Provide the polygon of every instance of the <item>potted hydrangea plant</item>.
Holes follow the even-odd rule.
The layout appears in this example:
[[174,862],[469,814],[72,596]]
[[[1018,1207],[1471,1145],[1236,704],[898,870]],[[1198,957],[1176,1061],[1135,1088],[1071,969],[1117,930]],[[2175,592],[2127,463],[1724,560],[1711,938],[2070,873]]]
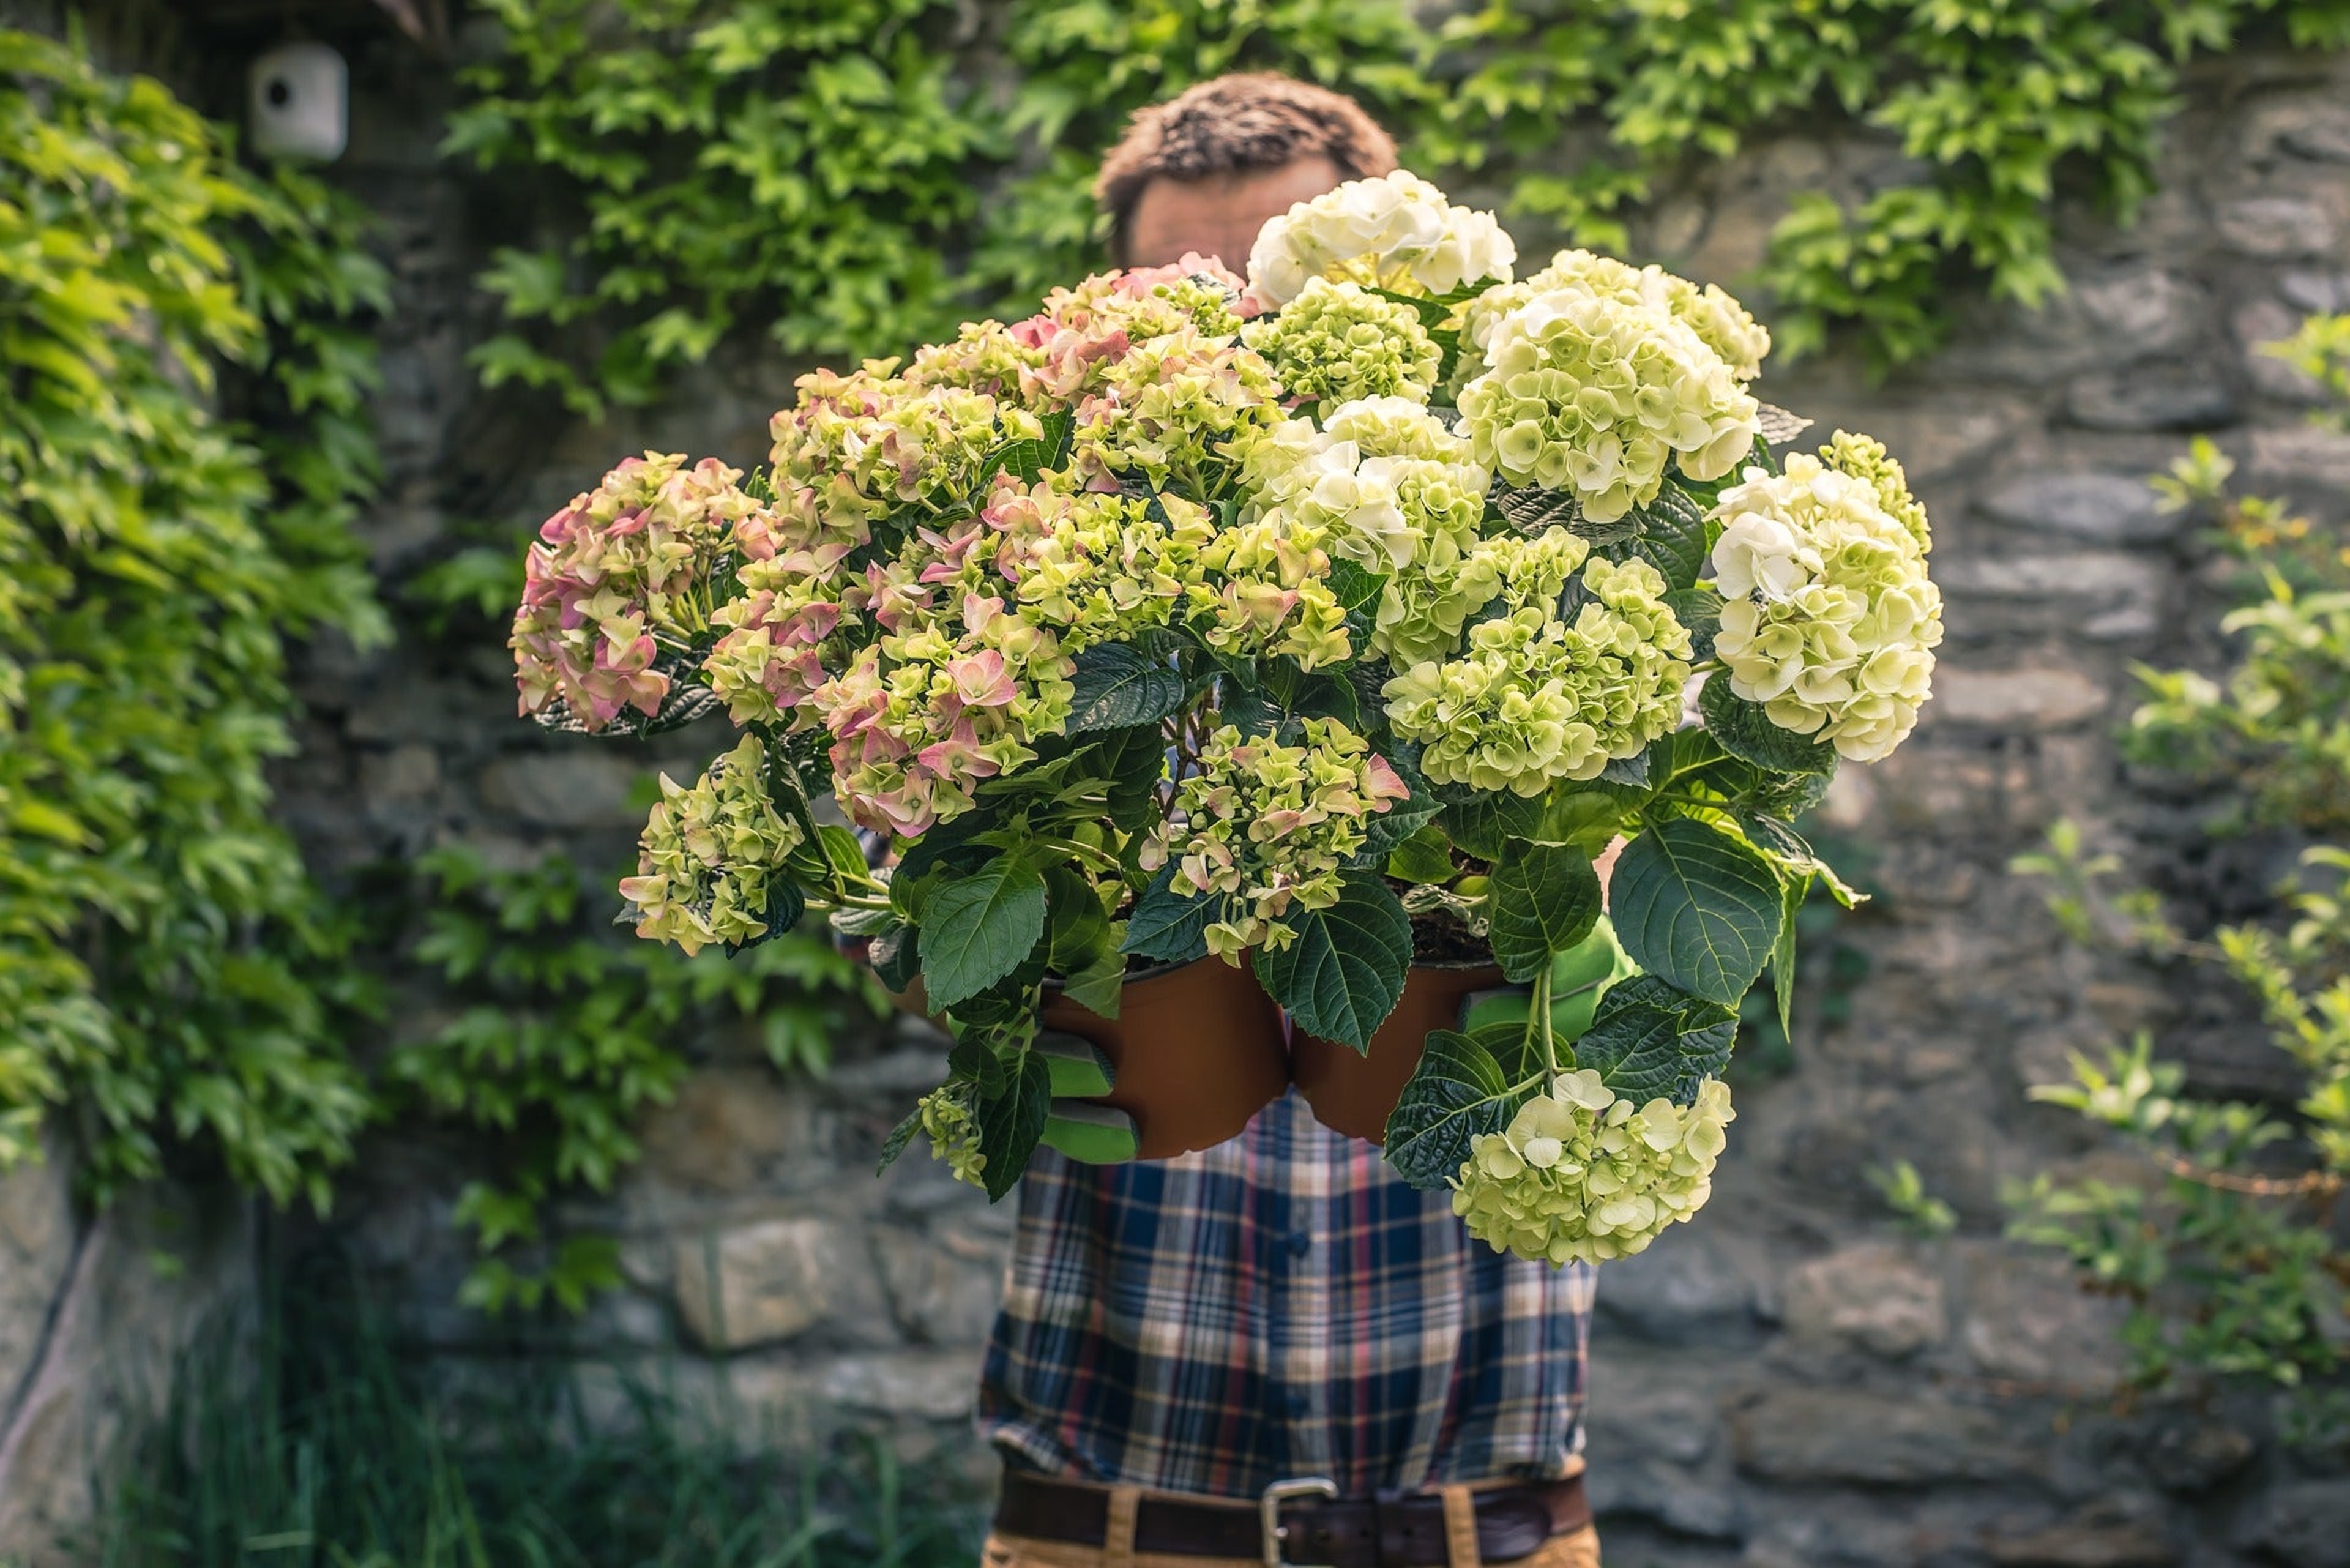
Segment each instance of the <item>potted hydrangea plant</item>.
[[[1514,247],[1495,221],[1403,172],[1343,186],[1265,227],[1243,280],[1207,260],[1086,279],[1017,324],[977,323],[910,358],[804,378],[762,478],[655,455],[624,465],[546,524],[515,632],[525,711],[571,728],[650,728],[723,707],[744,736],[691,788],[666,781],[625,894],[642,936],[743,946],[818,909],[872,945],[885,981],[920,996],[955,1037],[941,1085],[907,1116],[884,1160],[916,1136],[995,1195],[1017,1179],[1066,1071],[1116,1079],[1152,1154],[1225,1137],[1295,1075],[1334,1126],[1378,1137],[1408,1179],[1454,1189],[1456,1209],[1492,1244],[1558,1261],[1631,1252],[1700,1204],[1731,1110],[1721,1081],[1738,1001],[1766,970],[1793,964],[1792,910],[1827,870],[1793,826],[1840,763],[1884,756],[1914,725],[1941,632],[1924,516],[1884,449],[1858,436],[1778,456],[1804,424],[1752,396],[1768,335],[1721,291],[1576,250],[1513,282]],[[1086,1034],[1113,1059],[1068,1064],[1038,1041],[1045,1025]],[[1528,992],[1506,1023],[1461,1005],[1498,983]],[[1596,859],[1620,839],[1607,940]]]

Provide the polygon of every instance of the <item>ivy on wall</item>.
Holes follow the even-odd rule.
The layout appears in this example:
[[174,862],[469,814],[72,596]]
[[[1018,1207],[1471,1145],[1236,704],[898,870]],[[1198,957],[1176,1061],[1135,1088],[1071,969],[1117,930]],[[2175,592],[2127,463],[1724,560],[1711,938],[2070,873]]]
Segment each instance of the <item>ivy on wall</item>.
[[[383,303],[386,276],[356,244],[356,210],[312,181],[254,176],[234,165],[214,130],[153,81],[101,75],[72,46],[23,33],[0,33],[0,1167],[37,1151],[45,1123],[62,1107],[82,1145],[81,1176],[97,1195],[158,1172],[167,1139],[198,1147],[274,1199],[320,1200],[368,1108],[364,1086],[345,1052],[348,1015],[365,991],[342,961],[348,936],[273,815],[265,766],[292,749],[285,643],[328,626],[363,641],[384,629],[348,521],[375,482],[371,445],[359,406],[373,382],[373,350],[354,318]],[[248,401],[273,433],[223,414],[222,367],[252,381]]]
[[2177,105],[2181,67],[2252,39],[2332,49],[2350,42],[2350,0],[1634,0],[1606,6],[1552,0],[1492,0],[1433,22],[1400,0],[491,0],[504,43],[468,76],[474,97],[452,124],[448,146],[535,194],[536,241],[503,251],[482,282],[502,303],[507,328],[478,353],[484,379],[548,387],[581,412],[650,400],[670,372],[738,331],[766,329],[784,350],[831,357],[902,350],[975,311],[1019,308],[1099,263],[1087,188],[1094,162],[1134,109],[1227,68],[1280,68],[1353,92],[1399,130],[1412,165],[1443,181],[1478,171],[1503,188],[1513,220],[1585,243],[1621,248],[1624,218],[1693,162],[1725,160],[1772,126],[1837,119],[1898,149],[1888,181],[1851,207],[1818,192],[1797,199],[1776,229],[1760,285],[1782,345],[1801,351],[1850,330],[1881,367],[1918,358],[1944,340],[1952,300],[1981,289],[2031,305],[2060,287],[2051,217],[2059,191],[2079,191],[2126,220],[2151,189],[2157,134]]

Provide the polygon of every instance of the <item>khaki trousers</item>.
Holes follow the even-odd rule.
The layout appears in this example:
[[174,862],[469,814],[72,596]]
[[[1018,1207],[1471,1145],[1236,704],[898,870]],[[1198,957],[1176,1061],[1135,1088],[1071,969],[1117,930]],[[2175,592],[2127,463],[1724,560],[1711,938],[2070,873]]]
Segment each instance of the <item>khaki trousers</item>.
[[[1139,1492],[1121,1487],[1112,1492],[1108,1542],[1100,1548],[993,1534],[984,1547],[982,1568],[1263,1568],[1259,1559],[1214,1559],[1133,1552],[1131,1545],[1135,1505]],[[1599,1542],[1596,1528],[1587,1527],[1555,1538],[1531,1553],[1493,1568],[1600,1568]],[[1449,1568],[1486,1568],[1477,1549],[1470,1487],[1443,1489],[1451,1552]]]

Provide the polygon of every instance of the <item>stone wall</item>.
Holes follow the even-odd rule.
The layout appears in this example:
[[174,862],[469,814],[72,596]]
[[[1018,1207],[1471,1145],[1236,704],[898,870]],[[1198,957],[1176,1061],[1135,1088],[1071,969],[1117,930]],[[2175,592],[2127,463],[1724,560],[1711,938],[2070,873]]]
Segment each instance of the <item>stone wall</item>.
[[[1873,387],[1852,362],[1826,358],[1768,379],[1772,400],[1883,436],[1933,509],[1950,634],[1935,702],[1916,741],[1882,767],[1847,771],[1825,815],[1837,837],[1868,846],[1878,899],[1837,933],[1869,972],[1837,1017],[1807,994],[1789,1062],[1739,1072],[1740,1119],[1709,1211],[1647,1254],[1602,1272],[1589,1428],[1593,1483],[1616,1564],[2350,1564],[2350,1482],[2285,1453],[2259,1397],[2113,1414],[2111,1314],[2054,1264],[2001,1241],[2002,1181],[2103,1156],[2072,1121],[2025,1098],[2067,1055],[2140,1025],[2160,1028],[2213,1089],[2276,1093],[2282,1067],[2242,1015],[2061,950],[2033,892],[2002,869],[2060,812],[2087,819],[2141,872],[2223,906],[2266,883],[2278,846],[2203,844],[2176,808],[2135,790],[2109,745],[2133,660],[2176,656],[2203,622],[2199,555],[2143,483],[2194,430],[2212,430],[2254,480],[2342,504],[2350,497],[2350,439],[2303,422],[2314,390],[2253,350],[2311,308],[2350,306],[2350,62],[2241,57],[2198,75],[2144,220],[2124,232],[2070,210],[2063,222],[2070,293],[2038,315],[1981,305],[1938,360]],[[449,1222],[468,1151],[425,1131],[372,1146],[331,1231],[383,1294],[411,1308],[422,1351],[458,1385],[494,1387],[517,1352],[576,1363],[591,1404],[636,1379],[674,1388],[753,1444],[879,1430],[909,1459],[984,1479],[965,1423],[1009,1221],[917,1155],[876,1182],[862,1165],[908,1092],[935,1081],[933,1044],[905,1031],[851,1046],[827,1082],[789,1081],[723,1045],[645,1131],[646,1158],[609,1199],[572,1202],[563,1223],[619,1234],[630,1285],[567,1328],[493,1324],[453,1304],[468,1247]],[[745,350],[707,369],[654,411],[589,429],[474,389],[463,356],[488,322],[467,281],[500,233],[502,197],[433,159],[446,70],[391,41],[354,47],[354,142],[336,176],[379,208],[399,303],[385,332],[388,490],[367,526],[378,565],[395,585],[485,517],[524,528],[624,452],[650,446],[754,460],[795,369]],[[494,633],[408,630],[387,653],[314,649],[302,675],[311,714],[286,810],[328,871],[456,840],[519,864],[557,839],[616,859],[638,823],[629,788],[661,755],[537,734],[514,719],[507,662]],[[1703,278],[1738,279],[1792,192],[1866,192],[1896,158],[1881,141],[1791,135],[1690,180],[1638,236],[1659,258]],[[1862,1174],[1894,1157],[1910,1158],[1964,1220],[1948,1242],[1905,1240]],[[47,1259],[37,1192],[25,1227],[5,1190],[0,1242]],[[665,744],[689,768],[707,747],[697,738]],[[0,1393],[16,1355],[0,1312]],[[400,1011],[429,1021],[436,999],[416,993]]]

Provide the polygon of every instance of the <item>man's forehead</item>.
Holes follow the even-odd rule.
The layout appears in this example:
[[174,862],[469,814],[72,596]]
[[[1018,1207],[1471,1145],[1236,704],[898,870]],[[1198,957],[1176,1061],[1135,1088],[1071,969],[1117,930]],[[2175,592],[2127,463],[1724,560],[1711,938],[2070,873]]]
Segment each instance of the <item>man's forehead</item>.
[[1214,255],[1236,270],[1243,267],[1256,234],[1265,221],[1345,182],[1345,172],[1327,156],[1317,154],[1269,168],[1180,181],[1163,177],[1151,180],[1138,196],[1128,228],[1127,263],[1143,267],[1174,262],[1188,251]]

